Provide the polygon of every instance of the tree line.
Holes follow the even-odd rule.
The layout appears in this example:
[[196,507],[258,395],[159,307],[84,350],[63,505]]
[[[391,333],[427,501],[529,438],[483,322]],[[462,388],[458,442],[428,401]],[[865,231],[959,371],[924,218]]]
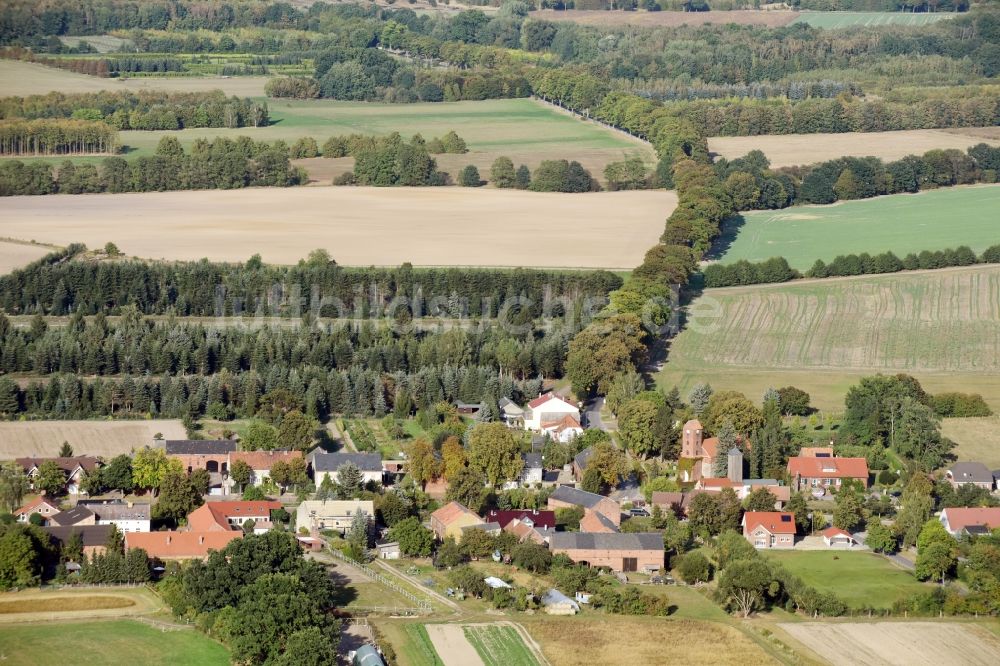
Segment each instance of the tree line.
[[257,102],[249,98],[227,97],[221,90],[207,92],[111,91],[70,94],[59,92],[23,97],[0,98],[0,119],[70,119],[102,121],[118,130],[171,130],[200,127],[259,127],[268,125],[268,109],[266,103]]
[[104,122],[92,120],[64,119],[39,119],[33,120],[5,119],[0,121],[0,155],[9,156],[25,156],[109,153],[114,152],[118,146],[118,135],[116,130]]
[[[238,139],[216,138],[211,141],[200,139],[196,141],[190,153],[186,153],[176,137],[163,137],[154,156],[144,156],[128,160],[121,157],[107,157],[98,166],[87,164],[76,165],[68,161],[57,167],[49,163],[9,161],[0,164],[0,196],[25,195],[140,192],[199,189],[235,189],[254,186],[284,187],[302,184],[308,180],[304,170],[290,165],[287,146],[280,142],[270,144],[243,137]],[[83,121],[26,121],[31,123],[48,122],[87,122]]]
[[[0,277],[0,308],[10,314],[49,314],[65,312],[120,314],[126,305],[133,304],[142,314],[172,314],[179,316],[222,316],[226,315],[299,316],[299,311],[322,317],[369,317],[396,316],[395,303],[411,317],[496,318],[502,313],[518,324],[546,316],[576,315],[588,299],[604,300],[609,292],[620,287],[623,279],[608,271],[550,271],[534,269],[431,268],[417,270],[407,264],[394,268],[355,268],[340,266],[321,250],[294,266],[264,265],[258,255],[243,263],[183,262],[160,263],[134,260],[88,261],[83,246],[73,245],[53,253],[26,267]],[[514,308],[504,301],[516,298],[521,300]]]
[[74,58],[41,56],[29,51],[14,47],[3,49],[0,53],[1,58],[24,60],[46,66],[102,78],[115,77],[125,74],[134,73],[150,74],[185,71],[184,63],[181,59],[158,56],[123,56],[78,57]]

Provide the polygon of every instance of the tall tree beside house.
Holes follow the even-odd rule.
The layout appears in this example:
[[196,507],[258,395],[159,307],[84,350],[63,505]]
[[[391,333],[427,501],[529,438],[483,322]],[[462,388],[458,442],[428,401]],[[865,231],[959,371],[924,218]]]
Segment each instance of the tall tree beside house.
[[358,553],[363,555],[368,546],[368,519],[359,507],[352,517],[351,525],[347,535],[347,541]]
[[609,440],[603,440],[593,445],[593,452],[587,463],[587,472],[594,471],[603,486],[611,488],[617,487],[621,478],[625,477],[630,471],[628,460],[624,452]]
[[774,511],[777,499],[773,493],[764,485],[753,490],[743,501],[743,508],[747,511]]
[[21,506],[24,497],[27,493],[29,488],[29,482],[21,467],[11,460],[10,462],[0,462],[0,508],[10,513]]
[[915,575],[919,580],[938,579],[943,586],[946,577],[952,574],[957,563],[958,542],[945,529],[940,521],[932,518],[926,522],[920,532],[917,542],[918,553],[915,568]]
[[471,434],[468,455],[469,467],[483,475],[491,487],[495,488],[506,482],[515,480],[520,476],[523,466],[523,460],[520,453],[520,443],[508,427],[501,423],[484,423],[475,427]]
[[109,488],[118,490],[125,494],[131,493],[134,487],[133,476],[132,458],[125,453],[115,457],[104,467],[100,471],[100,475],[103,485]]
[[730,420],[724,420],[718,428],[716,434],[718,441],[717,451],[712,464],[714,477],[725,477],[728,473],[728,452],[739,443],[736,430]]
[[900,507],[894,525],[894,530],[902,539],[903,545],[907,547],[915,545],[923,527],[930,517],[934,509],[933,484],[926,475],[919,473],[914,473],[905,488],[900,499]]
[[282,447],[294,450],[307,450],[312,446],[314,439],[314,434],[318,426],[318,423],[298,410],[292,410],[282,416],[278,429],[278,442]]
[[176,470],[170,470],[163,478],[159,486],[159,497],[153,508],[155,517],[169,521],[176,524],[183,519],[192,511],[203,503],[203,497],[194,486],[191,479],[182,471]]
[[316,499],[322,501],[328,501],[336,498],[337,494],[337,487],[331,475],[325,475],[318,488],[316,494]]
[[446,501],[455,501],[478,513],[483,507],[489,490],[484,484],[483,474],[469,467],[464,468],[449,481],[445,497]]
[[61,554],[61,560],[64,562],[71,562],[80,563],[83,557],[84,547],[82,536],[78,531],[73,531],[67,539],[62,543]]
[[435,456],[433,445],[427,439],[419,438],[412,442],[406,447],[407,459],[406,468],[407,472],[422,489],[431,481],[440,475],[440,466]]
[[661,447],[655,438],[655,429],[658,407],[654,402],[647,400],[634,398],[625,403],[620,409],[618,420],[619,434],[624,445],[634,454],[645,457],[655,453],[659,453]]
[[169,459],[163,449],[145,447],[134,454],[132,465],[133,482],[137,488],[153,491],[155,495],[165,475],[170,471],[181,472],[181,463],[174,459]]
[[647,336],[640,319],[632,314],[617,314],[594,322],[573,337],[570,343],[565,368],[567,377],[571,380],[574,393],[579,396],[586,396],[594,393],[606,395],[614,379],[618,374],[638,367],[644,362],[647,350],[644,343]]
[[67,442],[69,441],[64,441],[60,448],[58,453],[58,457],[73,457],[73,447]]
[[362,492],[363,479],[363,475],[359,468],[349,461],[343,464],[338,468],[337,473],[338,495],[339,499],[352,499],[358,496]]
[[466,452],[460,440],[454,436],[448,436],[441,446],[442,474],[445,478],[450,480],[461,470],[467,466],[467,459]]
[[67,477],[65,472],[52,460],[47,460],[40,465],[38,469],[38,475],[35,484],[36,488],[44,491],[47,496],[57,496],[63,494],[66,490]]
[[699,415],[705,410],[713,394],[713,390],[709,383],[699,383],[692,388],[688,395],[688,402],[692,410]]
[[930,406],[921,403],[910,397],[904,397],[899,406],[899,417],[892,434],[892,445],[900,455],[915,462],[919,469],[929,472],[943,465],[950,450],[954,447],[954,443],[940,435],[940,418]]
[[198,468],[193,470],[190,476],[190,480],[193,488],[201,495],[208,495],[211,482],[211,476],[207,469],[202,468]]
[[[7,377],[0,377],[0,418],[8,418],[20,412],[19,391],[18,386],[14,381]],[[6,322],[6,318],[2,321]]]
[[858,527],[864,520],[864,513],[863,504],[857,492],[852,489],[842,488],[835,498],[835,507],[833,515],[833,525],[839,529],[848,531],[852,531]]
[[242,460],[236,460],[231,464],[229,473],[230,477],[237,485],[241,492],[250,482],[253,471],[249,464]]
[[255,420],[248,425],[240,442],[241,448],[248,451],[263,450],[272,450],[277,448],[279,435],[278,430],[270,424],[263,421]]
[[805,534],[810,530],[811,524],[810,512],[805,494],[801,492],[791,494],[789,501],[785,506],[785,511],[793,514],[795,519],[797,531],[801,534]]
[[38,526],[13,523],[11,524],[0,524],[0,591],[16,587],[26,587],[36,585],[40,582],[44,565],[52,554],[50,538]]

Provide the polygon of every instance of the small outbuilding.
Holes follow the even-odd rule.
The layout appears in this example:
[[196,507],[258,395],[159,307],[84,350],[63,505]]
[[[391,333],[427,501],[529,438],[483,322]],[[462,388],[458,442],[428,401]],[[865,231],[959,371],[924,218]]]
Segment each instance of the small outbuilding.
[[826,528],[821,534],[824,542],[827,547],[843,547],[850,548],[859,544],[854,536],[847,531],[834,527]]
[[552,615],[574,615],[578,613],[580,608],[577,602],[555,589],[551,589],[541,597],[541,603],[546,613]]

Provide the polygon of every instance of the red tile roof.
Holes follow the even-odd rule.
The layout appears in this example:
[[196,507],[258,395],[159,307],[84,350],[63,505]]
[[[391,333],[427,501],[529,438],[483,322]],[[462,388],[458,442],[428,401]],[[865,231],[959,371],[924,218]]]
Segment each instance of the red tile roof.
[[972,508],[948,507],[941,512],[947,519],[949,529],[955,533],[969,527],[984,526],[992,530],[1000,527],[1000,507],[984,508]]
[[692,429],[695,430],[703,430],[703,426],[701,422],[697,419],[692,419],[684,424],[683,429],[686,430]]
[[211,550],[220,550],[233,540],[241,538],[244,534],[240,531],[189,532],[167,531],[156,532],[129,532],[125,534],[125,545],[127,549],[138,548],[145,550],[148,556],[163,559],[196,559],[205,558]]
[[827,538],[831,538],[837,536],[845,536],[853,539],[854,537],[848,532],[839,528],[833,527],[829,527],[821,532],[822,536]]
[[194,531],[217,531],[221,529],[228,531],[234,529],[229,522],[229,517],[236,518],[240,524],[247,518],[263,516],[269,518],[271,511],[282,508],[281,503],[276,501],[221,501],[219,502],[208,502],[189,514],[188,519],[189,528]]
[[826,458],[804,457],[790,457],[787,468],[791,476],[800,476],[804,478],[850,478],[863,479],[867,481],[869,473],[866,458],[854,458],[838,457]]
[[705,489],[707,489],[740,488],[745,484],[741,481],[735,482],[727,478],[705,478],[700,480],[700,486]]
[[287,463],[294,459],[301,458],[304,456],[301,451],[242,451],[229,453],[230,465],[240,460],[246,463],[254,470],[270,470],[273,464],[278,461],[282,461]]
[[719,443],[719,439],[716,437],[706,438],[702,443],[703,457],[713,458],[717,455],[717,451]]
[[36,512],[42,513],[38,509],[44,504],[48,506],[53,513],[58,513],[60,510],[57,504],[47,501],[44,497],[40,496],[31,502],[17,509],[14,513],[15,516],[19,516],[25,514],[29,515]]
[[570,428],[582,428],[579,420],[568,414],[558,421],[542,423],[541,427],[546,430],[550,429],[554,429],[560,432]]
[[450,524],[463,515],[473,516],[482,523],[482,519],[472,511],[458,502],[452,501],[432,513],[431,517],[436,519],[446,526]]
[[507,526],[512,521],[525,518],[530,519],[535,527],[540,527],[555,528],[555,512],[550,510],[529,510],[509,510],[505,511],[497,510],[490,511],[485,517],[485,521],[498,523],[503,528]]
[[759,525],[772,534],[795,534],[796,530],[794,515],[787,512],[745,512],[743,520],[746,533],[752,533]]
[[569,401],[550,391],[540,396],[529,402],[528,406],[533,409],[535,409],[543,405],[551,400],[559,400],[567,404],[573,405]]

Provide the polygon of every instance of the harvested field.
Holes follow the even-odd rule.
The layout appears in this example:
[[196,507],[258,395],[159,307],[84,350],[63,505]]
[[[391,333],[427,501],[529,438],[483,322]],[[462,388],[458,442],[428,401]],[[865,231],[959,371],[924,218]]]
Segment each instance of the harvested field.
[[[397,265],[404,262],[427,266],[466,265],[632,269],[661,235],[664,221],[676,204],[675,193],[663,191],[607,192],[587,194],[534,193],[522,191],[461,188],[398,188],[320,187],[155,193],[8,197],[0,214],[0,235],[63,243],[82,242],[97,248],[112,240],[126,254],[149,258],[242,261],[259,252],[266,262],[292,264],[317,248],[326,248],[338,262],[348,265]],[[67,205],[72,205],[73,216],[67,216]]]
[[92,589],[61,589],[57,591],[34,588],[0,594],[0,625],[15,624],[30,624],[63,620],[103,619],[151,615],[164,609],[162,601],[150,588],[112,588],[96,592]]
[[899,194],[827,205],[797,206],[778,211],[756,211],[744,213],[727,221],[717,247],[726,249],[718,259],[724,264],[740,260],[761,261],[777,256],[785,257],[792,267],[804,272],[818,259],[829,262],[839,255],[867,253],[873,255],[892,250],[900,259],[909,253],[950,249],[966,244],[977,254],[1000,241],[1000,184],[945,188],[912,194]]
[[672,27],[686,25],[693,26],[711,24],[719,24],[760,25],[778,28],[798,20],[800,13],[782,10],[749,10],[694,12],[663,11],[659,12],[635,11],[628,12],[596,10],[540,10],[531,13],[531,18],[552,21],[575,22],[583,25],[604,26]]
[[858,623],[804,622],[779,624],[781,628],[835,666],[974,666],[995,664],[1000,657],[1000,640],[984,628],[973,623],[941,622],[892,622]]
[[0,422],[0,459],[8,459],[30,456],[55,456],[64,441],[70,443],[76,455],[90,455],[108,458],[153,444],[153,436],[158,432],[166,439],[186,439],[185,430],[180,420],[84,421],[68,421],[30,421]]
[[753,150],[762,150],[774,168],[810,164],[847,156],[860,157],[873,156],[888,160],[896,160],[911,154],[920,154],[933,149],[958,149],[963,151],[981,142],[1000,145],[1000,138],[994,128],[908,130],[865,133],[833,133],[724,137],[714,137],[707,139],[711,153],[730,159],[742,156]]
[[248,96],[263,96],[267,77],[144,77],[104,79],[32,63],[2,59],[0,63],[0,91],[9,96],[21,96],[47,93],[53,91],[68,93],[93,92],[103,90],[129,90],[156,89],[177,92],[196,92],[222,89],[227,95]]
[[667,363],[657,378],[662,385],[679,384],[683,391],[699,381],[710,381],[715,389],[736,388],[758,400],[764,389],[792,384],[824,396],[813,404],[825,409],[842,405],[844,392],[860,375],[907,372],[918,377],[929,391],[951,390],[980,392],[996,410],[1000,404],[1000,266],[991,265],[853,278],[802,281],[780,285],[706,290],[689,308],[688,326],[672,343]]
[[553,666],[592,666],[596,664],[683,664],[691,666],[742,666],[779,663],[737,628],[721,623],[646,617],[629,617],[610,615],[585,615],[570,617],[540,617],[522,622],[526,629],[541,646],[546,657]]
[[[958,459],[963,461],[972,460],[982,462],[991,469],[1000,468],[1000,416],[995,415],[991,417],[973,418],[950,418],[942,420],[942,434],[956,443],[957,447],[954,452]],[[994,402],[994,411],[1000,411]]]
[[54,249],[46,246],[35,245],[27,243],[19,243],[0,241],[0,275],[5,274],[24,266],[50,253]]
[[445,666],[485,666],[483,661],[467,638],[461,625],[455,624],[431,624],[425,626],[429,638]]

